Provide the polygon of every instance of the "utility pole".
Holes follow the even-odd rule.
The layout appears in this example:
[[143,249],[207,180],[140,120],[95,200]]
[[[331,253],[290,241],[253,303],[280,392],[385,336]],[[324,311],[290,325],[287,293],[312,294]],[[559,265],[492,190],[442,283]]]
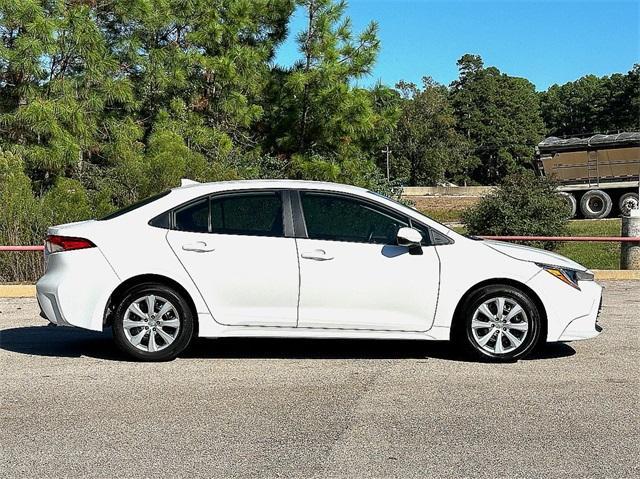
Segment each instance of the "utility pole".
[[388,183],[390,180],[390,157],[391,149],[390,151],[388,144],[381,152],[386,154],[386,176]]

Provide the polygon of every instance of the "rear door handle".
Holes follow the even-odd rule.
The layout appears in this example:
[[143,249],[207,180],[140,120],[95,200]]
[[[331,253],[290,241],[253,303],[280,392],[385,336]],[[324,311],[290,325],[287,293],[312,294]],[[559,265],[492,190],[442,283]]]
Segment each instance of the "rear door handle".
[[334,259],[334,257],[327,254],[326,251],[319,249],[315,250],[301,253],[301,257],[307,259],[318,261],[325,261]]
[[209,252],[214,251],[215,248],[209,246],[206,242],[202,241],[196,242],[182,245],[182,249],[186,251],[201,252]]

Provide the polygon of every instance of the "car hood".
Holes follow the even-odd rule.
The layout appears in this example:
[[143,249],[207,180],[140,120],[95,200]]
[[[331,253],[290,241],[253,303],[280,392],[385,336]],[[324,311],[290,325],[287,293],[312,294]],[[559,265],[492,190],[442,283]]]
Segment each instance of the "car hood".
[[570,259],[558,254],[541,249],[520,245],[491,240],[487,240],[483,242],[489,247],[497,251],[515,259],[549,265],[583,271],[587,269],[583,266]]

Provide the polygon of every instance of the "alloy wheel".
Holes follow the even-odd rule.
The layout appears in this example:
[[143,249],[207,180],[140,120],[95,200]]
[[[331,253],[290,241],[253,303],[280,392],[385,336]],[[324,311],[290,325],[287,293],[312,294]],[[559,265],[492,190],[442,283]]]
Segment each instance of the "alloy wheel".
[[494,297],[480,304],[472,316],[471,331],[474,340],[480,348],[492,354],[499,355],[510,353],[522,345],[525,341],[529,333],[529,321],[523,307],[515,299],[504,297]]
[[141,297],[132,302],[126,309],[122,322],[126,339],[136,348],[148,352],[155,352],[166,348],[177,339],[180,328],[180,318],[176,308],[169,300],[160,296],[150,294]]

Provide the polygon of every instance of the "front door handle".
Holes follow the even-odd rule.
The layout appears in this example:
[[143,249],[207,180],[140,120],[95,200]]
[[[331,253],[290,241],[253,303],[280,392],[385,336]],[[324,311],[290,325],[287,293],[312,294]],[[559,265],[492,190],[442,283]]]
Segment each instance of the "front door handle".
[[315,250],[301,253],[301,257],[307,259],[318,261],[325,261],[334,259],[334,257],[327,254],[325,250],[317,249]]
[[198,242],[187,244],[182,245],[182,249],[186,251],[203,252],[209,252],[214,251],[215,248],[209,246],[206,242],[202,241],[198,241]]

